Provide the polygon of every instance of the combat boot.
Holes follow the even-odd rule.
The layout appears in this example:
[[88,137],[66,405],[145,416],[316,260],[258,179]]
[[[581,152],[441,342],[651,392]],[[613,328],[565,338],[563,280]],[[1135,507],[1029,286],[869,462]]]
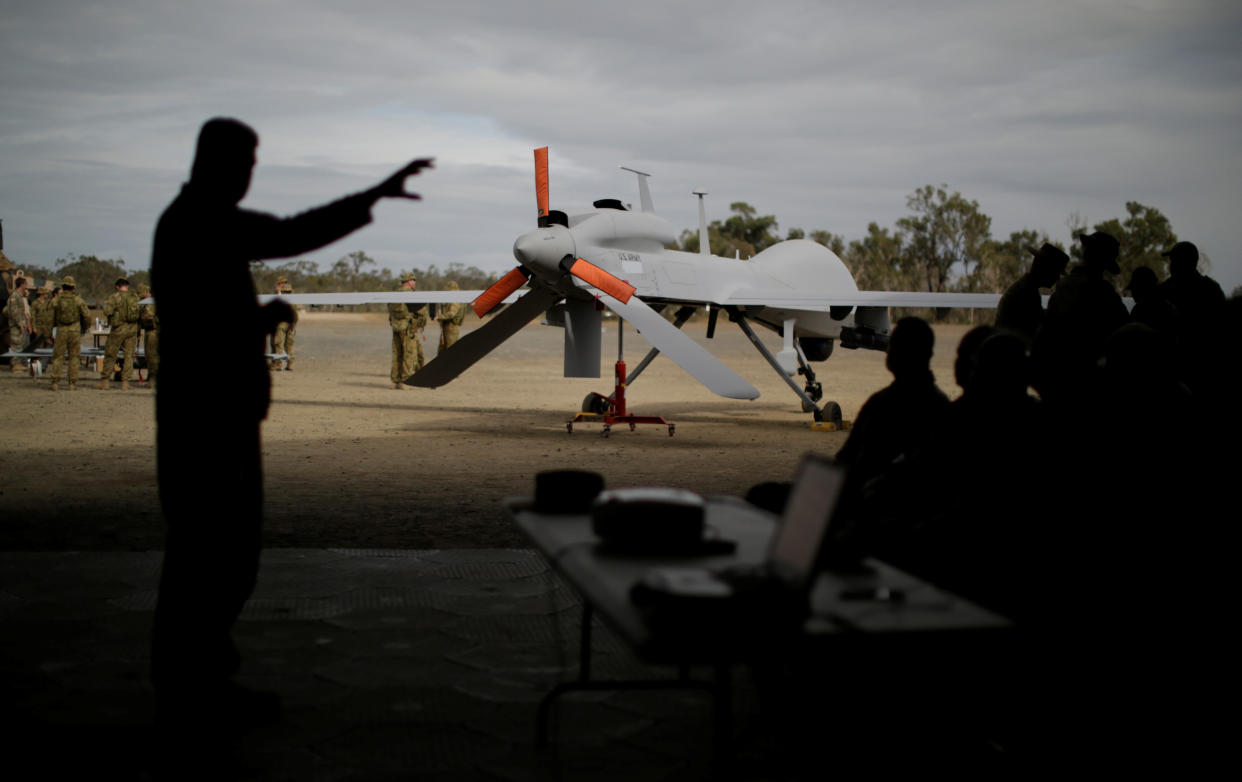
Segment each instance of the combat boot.
[[68,387],[69,391],[76,391],[77,389],[77,385],[76,381],[70,381]]
[[127,391],[131,389],[130,385],[128,381],[123,379],[121,382],[121,387],[120,387],[122,391]]
[[106,378],[101,378],[96,385],[96,388],[102,390],[109,390],[109,380]]
[[50,391],[58,391],[59,380],[53,379],[50,385]]
[[293,367],[292,366],[292,359],[291,359],[286,362],[284,369],[286,371],[292,371]]

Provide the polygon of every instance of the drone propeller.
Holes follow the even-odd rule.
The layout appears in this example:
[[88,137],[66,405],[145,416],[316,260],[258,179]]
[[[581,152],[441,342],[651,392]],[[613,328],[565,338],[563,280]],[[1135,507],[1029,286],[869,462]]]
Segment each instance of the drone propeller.
[[480,327],[468,333],[403,382],[407,385],[432,388],[447,384],[561,299],[563,295],[554,289],[541,286],[535,288],[499,313]]
[[563,269],[584,282],[623,302],[627,304],[636,290],[634,286],[599,267],[581,258],[574,259],[569,255],[561,263]]
[[493,309],[506,298],[525,284],[531,276],[531,271],[520,265],[509,272],[499,280],[491,285],[472,302],[471,306],[477,316],[481,318]]
[[537,216],[542,226],[542,219],[549,216],[548,153],[548,147],[545,146],[534,150],[535,166],[537,207],[538,209]]

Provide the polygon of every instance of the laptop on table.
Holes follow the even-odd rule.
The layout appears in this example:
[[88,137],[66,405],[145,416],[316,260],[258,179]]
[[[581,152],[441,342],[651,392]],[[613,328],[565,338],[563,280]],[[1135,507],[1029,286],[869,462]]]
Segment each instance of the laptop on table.
[[779,525],[773,535],[764,561],[756,564],[738,565],[717,569],[698,567],[660,567],[649,570],[635,586],[631,596],[636,604],[727,602],[750,598],[763,602],[769,598],[798,601],[805,605],[816,574],[816,564],[844,485],[844,469],[824,457],[808,454],[802,459]]

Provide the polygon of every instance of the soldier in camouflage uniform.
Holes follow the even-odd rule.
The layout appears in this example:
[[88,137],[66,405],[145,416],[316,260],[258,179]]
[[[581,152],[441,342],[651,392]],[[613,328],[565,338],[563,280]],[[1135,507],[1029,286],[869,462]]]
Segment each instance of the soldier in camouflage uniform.
[[158,374],[159,359],[158,344],[158,318],[156,314],[154,303],[142,303],[140,301],[151,297],[149,285],[139,284],[137,291],[140,300],[139,311],[139,325],[143,333],[142,337],[147,366],[148,384],[153,386]]
[[65,363],[68,362],[69,390],[76,390],[79,369],[82,331],[89,327],[90,318],[86,303],[74,292],[76,285],[72,276],[65,276],[62,280],[62,290],[55,296],[53,308],[56,332],[51,369],[51,390],[56,391]]
[[51,279],[39,290],[39,296],[32,305],[32,316],[34,324],[35,338],[32,342],[32,349],[53,347],[53,332],[55,324],[55,317],[53,309],[53,289]]
[[[403,380],[422,368],[425,359],[422,344],[422,331],[427,323],[426,307],[422,304],[392,303],[388,305],[390,325],[393,333],[391,378],[394,389],[404,389]],[[416,279],[412,273],[402,273],[399,290],[415,291]]]
[[134,355],[136,351],[139,315],[139,297],[129,289],[129,281],[122,277],[115,282],[116,291],[105,301],[104,312],[108,320],[110,331],[106,345],[103,367],[97,388],[105,390],[109,387],[109,379],[113,374],[119,350],[124,350],[122,373],[122,390],[130,390],[129,382],[132,378]]
[[[459,339],[460,327],[466,315],[466,306],[459,302],[441,303],[437,308],[436,319],[440,326],[440,338],[437,351],[437,355],[455,343]],[[459,290],[456,282],[450,281],[446,283],[446,290]]]
[[[286,371],[291,371],[294,354],[295,334],[298,317],[296,306],[291,306],[293,321],[283,321],[275,325],[275,331],[271,336],[271,352],[275,354],[285,353],[288,357],[283,364]],[[275,292],[279,294],[293,294],[292,287],[283,275],[277,279]],[[268,368],[279,369],[278,362],[271,362]]]
[[[25,277],[19,276],[15,279],[13,292],[9,295],[4,311],[8,322],[9,344],[11,350],[15,352],[22,352],[26,346],[27,335],[33,330],[30,307],[28,299],[27,281]],[[23,370],[22,360],[18,358],[11,358],[10,363],[11,370],[16,373]]]

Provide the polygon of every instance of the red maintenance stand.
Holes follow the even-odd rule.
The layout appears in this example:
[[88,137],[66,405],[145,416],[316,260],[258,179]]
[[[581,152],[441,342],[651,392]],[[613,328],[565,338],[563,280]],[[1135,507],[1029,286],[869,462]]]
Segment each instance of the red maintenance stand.
[[622,358],[623,332],[624,321],[618,319],[618,359],[615,364],[615,384],[613,396],[607,397],[593,392],[586,397],[583,404],[583,412],[579,412],[572,420],[567,422],[567,431],[572,434],[575,423],[590,422],[603,422],[602,436],[609,438],[613,424],[628,424],[632,432],[638,424],[657,424],[667,426],[669,437],[674,436],[675,424],[659,416],[639,416],[631,415],[627,412],[625,395],[626,379],[626,364]]

